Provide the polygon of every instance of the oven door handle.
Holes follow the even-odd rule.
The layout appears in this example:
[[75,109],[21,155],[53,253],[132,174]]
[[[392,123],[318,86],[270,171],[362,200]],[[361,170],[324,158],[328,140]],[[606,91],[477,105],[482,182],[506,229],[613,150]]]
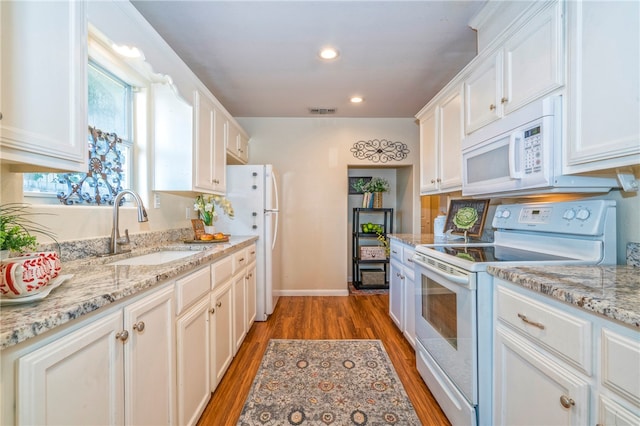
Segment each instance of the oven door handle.
[[451,274],[422,262],[419,258],[413,256],[413,261],[418,265],[438,275],[443,277],[452,282],[463,285],[468,286],[470,285],[470,280],[468,275],[462,276]]

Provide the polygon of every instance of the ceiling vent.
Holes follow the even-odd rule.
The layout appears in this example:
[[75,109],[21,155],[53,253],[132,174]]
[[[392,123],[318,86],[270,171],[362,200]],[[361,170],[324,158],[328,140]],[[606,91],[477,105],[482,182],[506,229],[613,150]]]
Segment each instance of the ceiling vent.
[[336,112],[336,108],[309,108],[310,115],[311,114],[318,114],[322,115],[331,114],[335,114]]

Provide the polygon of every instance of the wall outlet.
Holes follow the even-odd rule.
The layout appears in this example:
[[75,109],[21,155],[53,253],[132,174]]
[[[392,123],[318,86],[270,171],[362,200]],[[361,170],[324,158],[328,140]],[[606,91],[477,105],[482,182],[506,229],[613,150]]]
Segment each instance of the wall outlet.
[[160,198],[160,194],[156,193],[154,195],[154,208],[156,209],[160,208],[161,202]]
[[191,219],[191,208],[187,207],[185,208],[186,210],[186,214],[185,218],[187,219]]

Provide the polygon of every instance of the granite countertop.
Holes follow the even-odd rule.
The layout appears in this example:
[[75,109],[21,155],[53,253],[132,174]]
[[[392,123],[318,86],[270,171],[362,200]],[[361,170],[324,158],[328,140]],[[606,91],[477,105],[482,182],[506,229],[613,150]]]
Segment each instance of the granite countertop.
[[510,267],[490,266],[486,269],[492,275],[583,309],[609,318],[631,327],[640,328],[640,268],[632,266],[613,265],[611,266],[548,266],[526,267]]
[[434,234],[388,234],[388,238],[395,239],[403,243],[414,247],[421,244],[434,244]]
[[[73,274],[73,277],[54,290],[43,300],[19,305],[9,305],[0,307],[0,349],[4,349],[46,332],[96,310],[150,288],[159,283],[178,276],[199,266],[208,263],[251,244],[256,240],[257,236],[231,236],[229,243],[201,244],[188,244],[177,242],[160,245],[110,257],[96,257],[63,263],[61,275]],[[130,265],[110,265],[110,263],[126,258],[168,249],[194,251],[193,255],[159,265],[148,266]]]

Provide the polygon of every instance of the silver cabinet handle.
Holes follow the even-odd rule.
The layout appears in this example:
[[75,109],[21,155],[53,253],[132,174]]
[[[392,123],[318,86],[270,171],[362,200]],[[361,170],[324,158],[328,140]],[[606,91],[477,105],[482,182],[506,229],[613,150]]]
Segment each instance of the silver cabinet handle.
[[575,401],[571,398],[565,395],[562,395],[560,398],[560,402],[563,407],[566,408],[570,408],[573,406],[575,406]]
[[533,321],[527,318],[527,316],[523,314],[518,313],[517,316],[524,322],[528,324],[536,327],[542,330],[546,329],[545,328],[545,326],[541,323]]
[[216,304],[216,307],[221,307],[222,305],[222,304],[219,300]]
[[413,263],[414,262],[412,258],[408,258],[407,261],[411,263]]
[[123,330],[115,335],[115,338],[120,340],[125,343],[129,336],[129,334],[127,330]]
[[215,314],[215,308],[212,308],[209,310],[210,314]]
[[392,253],[397,254],[397,251],[393,250],[392,251],[391,249]]
[[489,107],[490,110],[493,111],[497,108],[496,107],[494,104],[491,104]]
[[504,104],[508,102],[508,98],[504,97],[501,98],[501,103]]
[[145,323],[142,321],[139,322],[134,324],[132,328],[135,330],[139,331],[137,332],[142,332],[145,328]]

